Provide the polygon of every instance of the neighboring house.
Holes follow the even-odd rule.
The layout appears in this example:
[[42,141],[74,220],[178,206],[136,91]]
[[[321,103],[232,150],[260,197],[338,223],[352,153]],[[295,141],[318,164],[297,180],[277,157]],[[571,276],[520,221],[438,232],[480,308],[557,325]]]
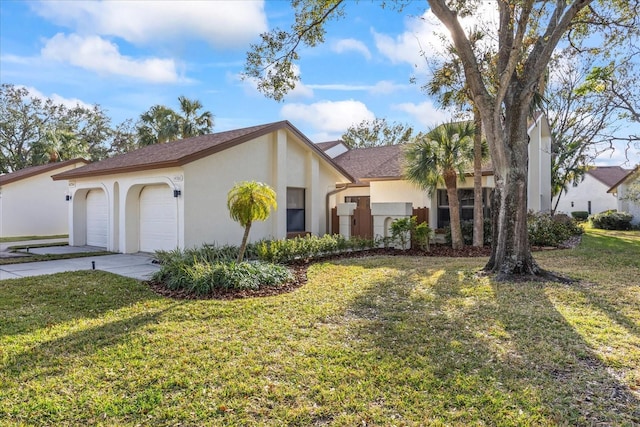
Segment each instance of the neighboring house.
[[64,234],[68,234],[68,188],[65,182],[58,182],[51,179],[52,175],[83,166],[88,163],[84,158],[25,168],[8,174],[0,175],[0,237],[35,236],[46,236]]
[[56,175],[54,179],[67,182],[70,196],[70,244],[98,246],[115,252],[130,253],[195,247],[204,244],[240,244],[243,228],[231,219],[227,207],[227,194],[236,182],[254,180],[266,183],[276,191],[278,208],[267,221],[253,223],[249,239],[280,238],[299,233],[325,234],[328,211],[327,197],[337,186],[354,181],[350,175],[287,121],[273,123],[190,138],[169,143],[153,145]]
[[616,197],[617,203],[616,209],[621,212],[626,212],[633,215],[632,224],[636,225],[640,225],[640,200],[633,200],[628,199],[630,187],[634,185],[634,196],[639,197],[638,190],[640,186],[640,164],[633,169],[630,171],[620,180],[611,186],[608,192],[613,194]]
[[615,196],[608,192],[610,188],[628,174],[629,171],[619,166],[598,166],[590,169],[585,173],[584,178],[580,183],[570,184],[567,192],[555,197],[553,201],[553,207],[560,198],[555,212],[570,214],[575,211],[584,211],[590,214],[596,214],[608,210],[614,210],[618,208],[618,203]]
[[[343,214],[354,213],[339,207],[345,203],[354,203],[353,207],[370,207],[374,216],[372,226],[374,235],[379,234],[386,235],[388,228],[382,224],[393,218],[403,216],[413,208],[428,208],[428,222],[432,228],[440,228],[449,225],[449,211],[447,194],[444,185],[432,194],[418,188],[403,178],[404,153],[402,144],[349,150],[335,157],[334,161],[356,178],[356,182],[347,186],[333,197],[331,206],[336,206]],[[549,211],[551,206],[551,161],[550,157],[551,137],[549,126],[545,117],[540,114],[528,129],[530,138],[529,151],[529,169],[528,208],[535,211]],[[466,175],[464,182],[459,179],[458,186],[461,205],[461,219],[466,220],[473,220],[473,174],[471,169]],[[490,162],[485,162],[482,171],[483,203],[485,210],[485,216],[489,214],[489,197],[495,184]],[[375,215],[384,216],[376,228],[375,217]],[[394,209],[398,214],[391,213]]]

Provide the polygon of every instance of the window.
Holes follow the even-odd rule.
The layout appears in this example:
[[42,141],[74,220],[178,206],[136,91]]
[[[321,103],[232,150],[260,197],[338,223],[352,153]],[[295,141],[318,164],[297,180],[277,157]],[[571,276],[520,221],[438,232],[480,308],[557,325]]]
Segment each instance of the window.
[[[474,216],[473,207],[474,209],[474,193],[473,189],[459,189],[458,194],[460,205],[460,217],[462,221],[472,221]],[[450,225],[450,217],[448,196],[447,191],[443,189],[439,189],[437,192],[437,213],[438,211],[437,224],[438,228],[446,227]],[[493,190],[489,188],[483,188],[483,212],[484,218],[490,218],[490,202]]]
[[300,232],[305,231],[305,188],[287,188],[287,232]]

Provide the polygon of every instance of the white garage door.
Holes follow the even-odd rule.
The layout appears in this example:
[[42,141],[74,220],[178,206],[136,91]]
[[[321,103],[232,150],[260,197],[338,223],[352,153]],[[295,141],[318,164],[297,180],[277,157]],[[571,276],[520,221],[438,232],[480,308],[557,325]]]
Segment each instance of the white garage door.
[[92,190],[87,193],[86,200],[86,244],[92,246],[103,247],[107,247],[108,213],[108,207],[105,193],[101,190]]
[[172,189],[166,185],[145,186],[140,195],[140,221],[139,225],[140,235],[140,251],[147,252],[153,252],[157,250],[174,250],[177,246],[177,232],[176,201],[173,195]]

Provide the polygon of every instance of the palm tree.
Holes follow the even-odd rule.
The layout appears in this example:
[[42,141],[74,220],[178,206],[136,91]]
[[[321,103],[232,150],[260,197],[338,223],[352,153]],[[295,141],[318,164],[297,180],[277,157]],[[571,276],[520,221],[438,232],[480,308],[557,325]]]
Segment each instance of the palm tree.
[[138,137],[140,146],[152,145],[152,144],[168,142],[179,138],[180,132],[178,125],[178,115],[172,109],[162,105],[155,105],[140,116],[140,120],[137,126]]
[[418,137],[415,142],[409,145],[405,155],[406,164],[405,171],[406,179],[432,194],[436,189],[438,185],[444,183],[446,188],[449,201],[450,221],[453,249],[461,248],[464,244],[462,236],[460,220],[459,201],[457,190],[457,178],[464,179],[464,169],[469,166],[473,156],[473,138],[475,130],[473,124],[469,122],[456,122],[443,124]]
[[227,205],[232,219],[240,224],[244,229],[244,233],[237,260],[237,262],[241,262],[245,253],[249,233],[251,226],[254,221],[264,221],[269,217],[271,210],[277,208],[276,194],[274,190],[266,184],[254,181],[244,181],[234,185],[234,186],[229,192],[227,198]]
[[184,96],[179,96],[178,98],[182,115],[178,115],[178,127],[181,138],[186,138],[211,133],[213,126],[213,116],[210,111],[206,111],[198,115],[198,110],[204,107],[199,100],[190,100]]

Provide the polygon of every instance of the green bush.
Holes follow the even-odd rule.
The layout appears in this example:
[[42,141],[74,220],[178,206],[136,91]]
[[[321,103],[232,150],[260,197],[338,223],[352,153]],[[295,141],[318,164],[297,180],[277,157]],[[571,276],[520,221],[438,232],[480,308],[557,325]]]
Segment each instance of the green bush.
[[305,260],[352,250],[361,250],[374,247],[375,243],[372,239],[352,238],[348,240],[341,235],[325,235],[321,237],[310,235],[312,236],[297,237],[292,239],[272,240],[264,240],[256,243],[255,253],[258,259],[274,263],[288,263],[298,260]]
[[[417,225],[417,219],[416,215],[411,217],[395,219],[391,224],[390,228],[391,234],[391,241],[395,242],[400,245],[403,250],[407,250],[409,244],[423,250],[429,250],[429,241],[432,233],[431,229],[425,221]],[[385,248],[387,245],[385,242]]]
[[191,262],[181,262],[177,259],[162,265],[160,270],[153,275],[152,280],[163,282],[169,289],[176,290],[182,289],[200,295],[205,295],[219,289],[226,290],[255,290],[267,286],[272,287],[281,285],[294,279],[291,272],[284,266],[258,261],[246,261],[239,263],[234,261],[213,263],[201,261]]
[[560,214],[552,215],[548,213],[530,213],[528,215],[528,228],[530,244],[536,246],[557,246],[571,237],[582,233],[582,228],[578,226],[576,220],[569,216],[564,214]]
[[589,215],[590,214],[586,211],[572,211],[571,214],[571,216],[575,219],[579,221],[585,221],[588,219]]
[[624,212],[618,212],[614,210],[608,210],[590,217],[590,222],[594,228],[609,230],[628,230],[632,229],[631,222],[633,218],[631,214]]
[[[463,240],[465,245],[472,245],[473,241],[473,220],[467,220],[465,221],[461,221],[461,228]],[[483,223],[483,243],[486,247],[491,244],[491,228],[492,226],[490,218],[484,218]],[[448,245],[451,245],[452,241],[451,234],[451,229],[448,225],[445,229],[445,240]]]

